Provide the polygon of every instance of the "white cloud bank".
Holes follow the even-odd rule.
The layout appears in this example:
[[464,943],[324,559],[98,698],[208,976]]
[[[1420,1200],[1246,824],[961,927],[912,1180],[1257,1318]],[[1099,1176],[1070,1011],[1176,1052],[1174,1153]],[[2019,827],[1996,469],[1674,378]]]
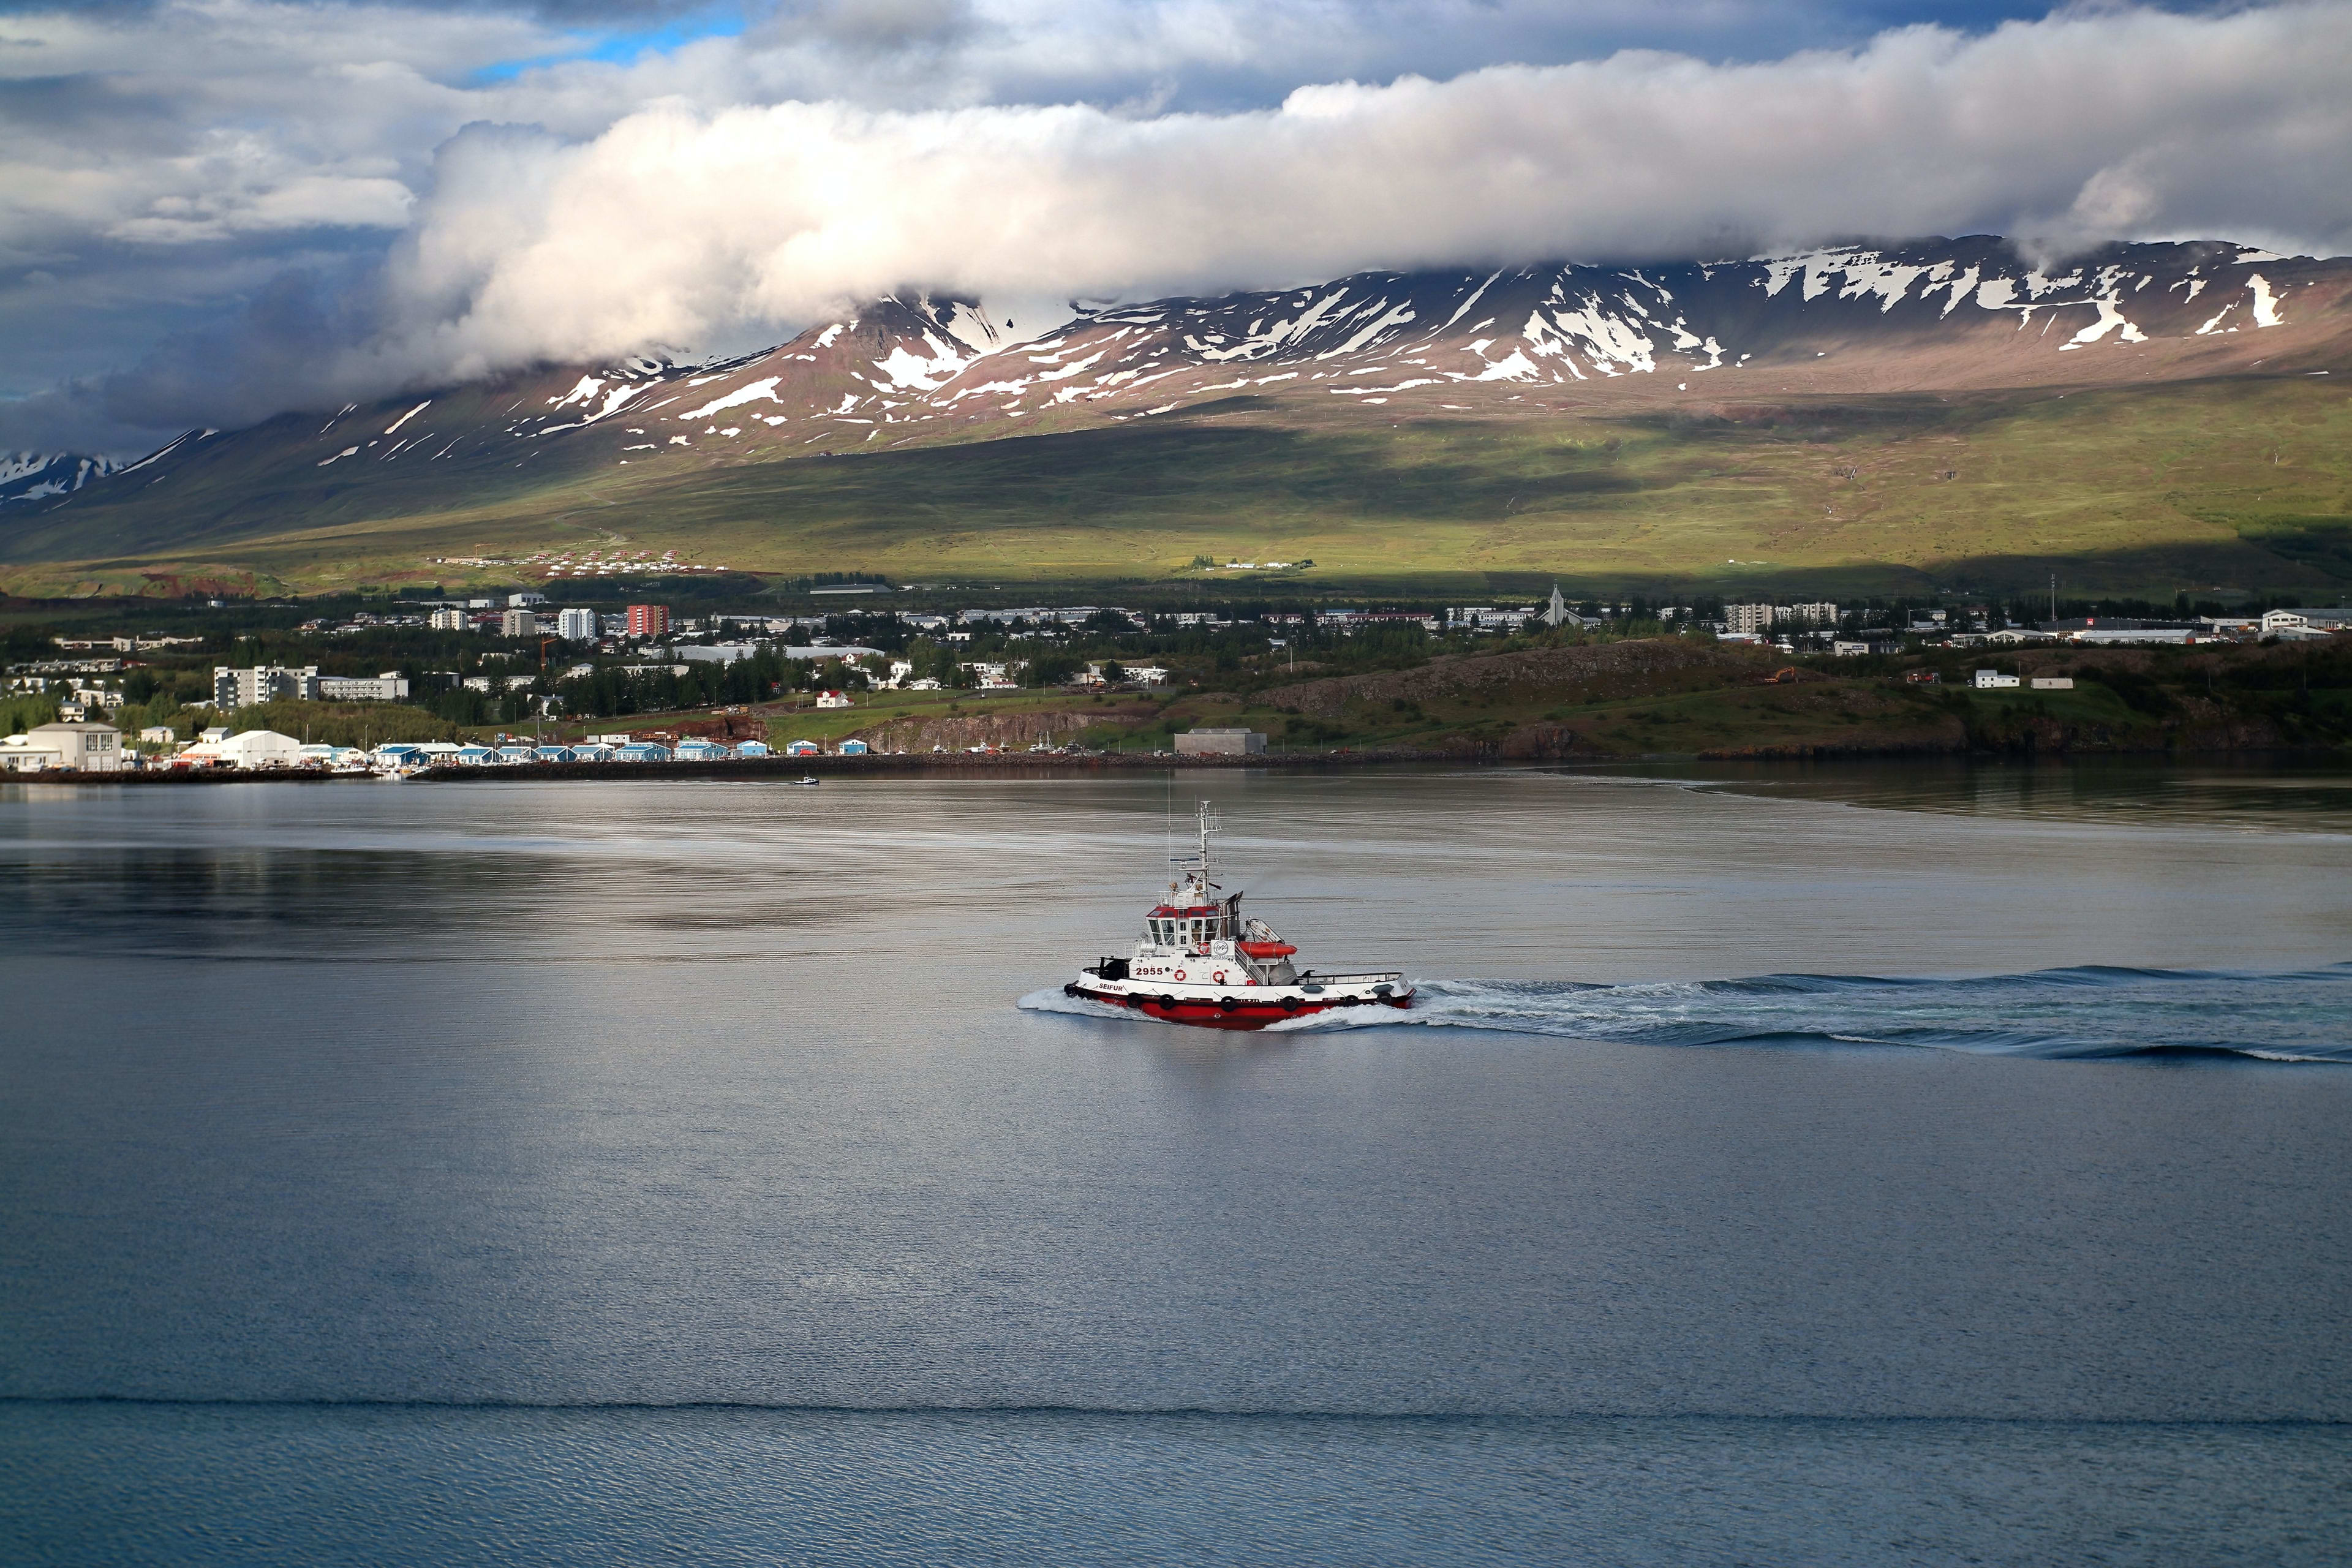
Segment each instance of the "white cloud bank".
[[[404,58],[357,71],[325,44],[285,94],[366,104],[356,124],[310,113],[300,149],[224,131],[208,169],[180,156],[153,163],[186,188],[164,198],[90,179],[51,191],[34,251],[63,247],[72,223],[105,224],[111,243],[163,246],[317,223],[377,227],[397,235],[383,263],[359,281],[274,291],[237,331],[186,341],[144,367],[84,391],[131,424],[231,423],[275,411],[551,362],[779,334],[844,302],[908,286],[1002,298],[1130,298],[1313,280],[1363,268],[1742,255],[1839,237],[2004,232],[2054,250],[2116,238],[2223,237],[2334,255],[2352,241],[2352,3],[2307,1],[2210,15],[2118,8],[2064,13],[1972,36],[1925,26],[1884,33],[1862,47],[1733,65],[1642,50],[1570,65],[1486,67],[1447,79],[1299,87],[1274,106],[1184,113],[1074,102],[964,101],[997,89],[971,63],[1008,36],[1000,17],[953,3],[913,6],[929,30],[882,45],[833,100],[772,99],[860,42],[803,36],[709,39],[626,67],[577,62],[489,85],[450,85],[453,62],[548,41],[524,24],[455,19],[434,63]],[[209,16],[262,17],[255,0],[210,0]],[[333,25],[382,30],[393,14],[356,9]],[[456,124],[484,112],[529,124]],[[950,87],[904,88],[927,69]]]
[[858,298],[908,285],[994,295],[1124,297],[1316,279],[1358,268],[1738,254],[1841,235],[2009,232],[2062,247],[2113,238],[2216,236],[2336,251],[2352,232],[2352,5],[2309,3],[2210,17],[2134,10],[2062,16],[1971,38],[1925,26],[1885,34],[1865,48],[1727,67],[1647,52],[1560,67],[1486,68],[1451,80],[1301,88],[1274,110],[1136,119],[1082,106],[1002,106],[900,113],[811,102],[709,110],[674,100],[630,114],[583,144],[463,133],[441,151],[438,183],[394,261],[389,330],[360,355],[369,376],[469,375],[541,359],[600,358],[653,343],[703,342],[752,322],[788,325]]

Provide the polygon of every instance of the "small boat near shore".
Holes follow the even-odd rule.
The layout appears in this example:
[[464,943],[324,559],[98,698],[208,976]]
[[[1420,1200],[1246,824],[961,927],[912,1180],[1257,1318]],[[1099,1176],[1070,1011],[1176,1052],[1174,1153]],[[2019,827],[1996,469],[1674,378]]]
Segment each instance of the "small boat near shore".
[[1104,957],[1063,987],[1065,994],[1129,1009],[1163,1021],[1213,1027],[1253,1030],[1289,1018],[1339,1009],[1376,1006],[1408,1008],[1415,991],[1401,971],[1321,973],[1295,966],[1296,949],[1262,920],[1243,917],[1241,891],[1223,896],[1215,879],[1212,844],[1219,824],[1203,801],[1197,805],[1198,847],[1192,855],[1173,858],[1167,893],[1145,916],[1143,934],[1129,957]]

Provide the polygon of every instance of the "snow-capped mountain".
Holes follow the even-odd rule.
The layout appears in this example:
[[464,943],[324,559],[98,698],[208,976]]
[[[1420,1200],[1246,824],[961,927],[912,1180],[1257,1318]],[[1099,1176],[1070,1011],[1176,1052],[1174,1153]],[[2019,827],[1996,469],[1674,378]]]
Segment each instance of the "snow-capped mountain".
[[[106,479],[77,459],[18,459],[28,503],[11,506],[0,552],[17,559],[87,558],[72,519],[169,495],[173,537],[232,538],[266,517],[324,525],[446,510],[551,484],[679,475],[695,469],[1110,426],[1197,409],[1317,420],[1713,409],[1811,395],[2126,384],[2232,374],[2342,374],[2352,360],[2352,260],[2288,258],[2221,242],[2115,246],[2060,267],[2037,267],[1995,237],[1822,248],[1786,257],[1634,268],[1558,264],[1475,271],[1365,272],[1307,288],[1153,301],[1086,312],[1039,337],[1015,342],[974,301],[916,295],[883,299],[757,355],[695,366],[649,355],[603,367],[565,367],[312,416],[288,415],[235,434],[196,432]],[[129,551],[165,525],[159,521],[83,540]]]

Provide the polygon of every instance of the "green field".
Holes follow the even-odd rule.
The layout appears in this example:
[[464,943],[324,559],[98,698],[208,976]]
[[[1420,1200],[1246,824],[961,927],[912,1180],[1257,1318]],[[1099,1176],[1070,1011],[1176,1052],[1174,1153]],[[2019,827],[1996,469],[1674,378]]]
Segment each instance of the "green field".
[[[1726,406],[1705,416],[1475,416],[1381,423],[1303,400],[1233,399],[1140,424],[855,456],[710,466],[682,455],[593,473],[499,475],[494,488],[457,494],[338,492],[330,507],[264,496],[233,517],[184,494],[183,513],[204,512],[203,538],[174,545],[161,494],[60,520],[39,537],[51,552],[78,538],[137,547],[70,565],[25,560],[19,538],[0,584],[20,594],[116,591],[236,580],[266,592],[469,579],[428,559],[619,541],[762,574],[866,570],[903,582],[1160,592],[1213,583],[1216,594],[1527,597],[1558,579],[1573,595],[1700,592],[1835,595],[2030,590],[2055,572],[2070,595],[2327,591],[2352,581],[2352,390],[2329,377],[2190,383],[2066,394],[1915,394]],[[1199,556],[1316,563],[1280,578],[1192,569]]]

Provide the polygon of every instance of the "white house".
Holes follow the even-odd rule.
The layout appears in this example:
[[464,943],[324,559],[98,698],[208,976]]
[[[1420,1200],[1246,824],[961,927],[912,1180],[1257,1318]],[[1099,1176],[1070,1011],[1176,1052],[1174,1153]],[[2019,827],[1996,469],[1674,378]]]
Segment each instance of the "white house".
[[1991,669],[1979,669],[1975,671],[1973,684],[1976,689],[2014,689],[2021,685],[2020,678],[2012,674],[2006,674]]
[[848,709],[854,705],[845,692],[835,689],[828,689],[819,692],[815,706],[820,709]]

